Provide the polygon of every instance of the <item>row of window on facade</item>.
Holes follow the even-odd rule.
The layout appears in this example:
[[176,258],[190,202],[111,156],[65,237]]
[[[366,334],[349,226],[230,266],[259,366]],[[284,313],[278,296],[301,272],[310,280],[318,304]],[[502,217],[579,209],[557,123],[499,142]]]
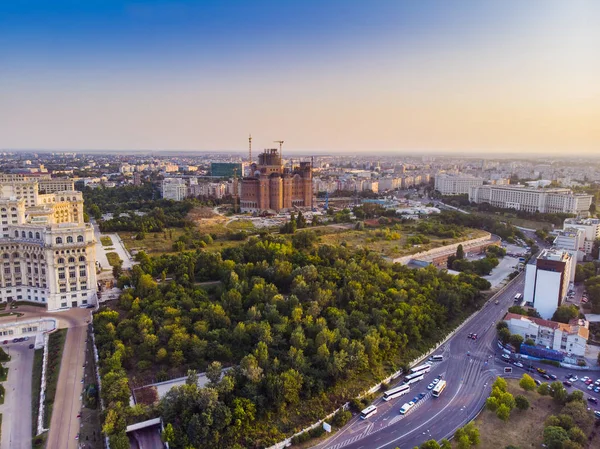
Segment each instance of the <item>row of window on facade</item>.
[[[21,255],[17,252],[16,252],[12,254],[13,258],[19,258],[20,256]],[[4,253],[3,255],[3,259],[9,259],[10,257],[11,256],[7,253]],[[28,260],[30,257],[29,253],[25,253],[25,256]],[[37,259],[37,255],[35,253],[32,255],[33,259]],[[43,255],[40,255],[39,257],[41,261],[42,260],[44,259]]]

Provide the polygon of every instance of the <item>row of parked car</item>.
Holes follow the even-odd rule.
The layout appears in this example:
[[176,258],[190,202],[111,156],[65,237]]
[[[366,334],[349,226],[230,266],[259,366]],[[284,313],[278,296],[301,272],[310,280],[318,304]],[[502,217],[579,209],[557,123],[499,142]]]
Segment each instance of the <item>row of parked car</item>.
[[[21,337],[17,338],[14,338],[12,341],[12,343],[22,342],[24,341],[28,341],[30,337]],[[9,340],[5,340],[1,343],[5,345],[9,343]]]

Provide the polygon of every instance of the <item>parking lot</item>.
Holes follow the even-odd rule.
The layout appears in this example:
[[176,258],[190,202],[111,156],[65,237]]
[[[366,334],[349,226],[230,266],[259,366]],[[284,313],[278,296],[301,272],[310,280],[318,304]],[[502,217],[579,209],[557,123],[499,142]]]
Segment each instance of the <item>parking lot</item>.
[[9,368],[7,380],[4,384],[6,392],[4,404],[0,405],[0,412],[3,416],[0,449],[30,449],[32,438],[31,405],[32,375],[34,352],[30,347],[33,343],[33,339],[15,343],[11,339],[7,344],[3,344],[3,348],[12,359],[5,365]]

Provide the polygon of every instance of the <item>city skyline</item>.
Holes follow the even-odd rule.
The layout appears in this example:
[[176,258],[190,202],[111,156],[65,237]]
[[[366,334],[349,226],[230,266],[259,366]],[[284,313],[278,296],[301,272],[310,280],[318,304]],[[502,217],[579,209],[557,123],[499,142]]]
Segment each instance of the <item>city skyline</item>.
[[600,14],[600,4],[590,1],[560,2],[484,2],[327,2],[229,2],[226,6],[217,2],[87,2],[83,5],[61,0],[46,6],[42,1],[0,5],[0,59],[5,62],[0,79],[0,148],[5,149],[219,151],[244,152],[249,132],[258,137],[255,149],[272,147],[271,140],[285,139],[284,153],[414,153],[482,155],[489,154],[554,154],[562,152],[592,156],[600,146],[600,57],[597,53],[600,33],[594,26]]

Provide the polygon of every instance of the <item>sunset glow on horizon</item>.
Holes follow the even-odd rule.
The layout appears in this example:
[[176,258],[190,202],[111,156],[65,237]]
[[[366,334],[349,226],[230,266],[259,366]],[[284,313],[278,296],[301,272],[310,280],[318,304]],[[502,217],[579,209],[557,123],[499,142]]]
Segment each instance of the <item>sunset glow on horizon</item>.
[[480,155],[486,152],[600,154],[600,3],[592,0],[558,1],[332,1],[98,1],[31,1],[0,4],[0,149],[155,149],[244,151],[250,131],[258,149],[282,138],[292,152],[459,152]]

